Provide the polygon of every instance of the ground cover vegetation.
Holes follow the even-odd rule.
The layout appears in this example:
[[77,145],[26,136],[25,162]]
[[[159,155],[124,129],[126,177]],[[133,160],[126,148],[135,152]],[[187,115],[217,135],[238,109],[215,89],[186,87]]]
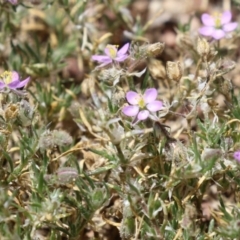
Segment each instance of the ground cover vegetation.
[[166,239],[179,240],[196,239],[200,240],[211,239],[222,240],[239,239],[240,233],[240,72],[240,1],[179,0],[26,0],[0,0],[0,239],[7,240],[68,240]]

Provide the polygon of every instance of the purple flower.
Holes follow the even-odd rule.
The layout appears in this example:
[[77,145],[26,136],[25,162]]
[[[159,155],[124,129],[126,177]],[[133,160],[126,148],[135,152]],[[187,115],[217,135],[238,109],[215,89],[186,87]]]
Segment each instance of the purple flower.
[[116,49],[118,48],[114,45],[107,45],[104,51],[106,55],[94,55],[92,56],[92,60],[96,61],[100,63],[103,63],[98,67],[101,67],[111,63],[114,61],[118,62],[122,62],[129,56],[127,53],[127,52],[129,48],[129,43],[127,43],[119,50]]
[[6,0],[9,2],[14,5],[16,5],[18,2],[18,0]]
[[199,29],[199,33],[202,35],[206,36],[210,36],[217,40],[221,39],[221,38],[225,37],[226,33],[230,32],[236,29],[238,24],[237,22],[231,22],[232,16],[231,12],[230,11],[226,11],[221,14],[220,13],[216,13],[213,15],[212,16],[206,13],[202,14],[201,19],[203,23],[206,26],[204,26]]
[[233,156],[239,163],[240,161],[240,151],[235,151],[237,152],[234,152]]
[[155,112],[161,110],[164,104],[160,101],[156,101],[157,95],[157,90],[154,88],[149,88],[151,89],[147,89],[143,95],[143,96],[133,91],[131,91],[127,92],[126,97],[127,100],[130,105],[123,108],[122,111],[126,116],[135,117],[134,122],[137,121],[136,123],[139,121],[147,119],[150,115],[151,112]]
[[30,77],[29,77],[22,81],[20,81],[19,74],[15,71],[10,71],[12,72],[6,71],[4,73],[0,75],[0,89],[8,88],[14,90],[24,87],[29,81],[30,79]]

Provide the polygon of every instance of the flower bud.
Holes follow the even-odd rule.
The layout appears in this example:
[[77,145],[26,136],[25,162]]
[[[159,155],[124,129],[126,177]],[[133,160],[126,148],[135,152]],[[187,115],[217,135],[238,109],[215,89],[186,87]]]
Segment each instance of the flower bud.
[[92,206],[96,209],[97,209],[102,206],[102,205],[104,202],[106,198],[106,193],[105,189],[101,188],[95,188],[91,193]]
[[50,130],[48,130],[44,132],[40,137],[38,145],[40,149],[45,149],[52,148],[54,145],[54,143]]
[[73,140],[71,136],[66,132],[62,130],[58,130],[60,131],[55,130],[51,131],[48,130],[44,132],[40,137],[38,145],[40,149],[50,149],[55,147],[53,146],[64,146],[69,145],[71,144]]
[[78,177],[78,173],[77,169],[70,167],[62,167],[57,170],[57,174],[58,180],[62,183],[66,183],[72,181],[76,178]]
[[178,32],[176,40],[177,45],[181,48],[184,49],[193,49],[193,42],[191,37],[190,34],[179,32]]
[[33,119],[34,113],[34,109],[26,100],[22,99],[19,105],[19,108],[18,117],[20,121],[22,126],[26,127],[31,125]]
[[221,149],[209,148],[205,148],[203,151],[201,156],[203,160],[207,160],[213,158],[220,157],[222,155],[222,151]]
[[202,38],[198,38],[197,45],[197,51],[198,53],[201,57],[208,56],[208,55],[210,51],[210,46],[206,39]]
[[173,80],[177,82],[181,79],[182,75],[182,70],[179,60],[178,62],[174,62],[168,61],[166,66],[166,70],[167,76],[170,80]]
[[114,105],[119,106],[123,104],[125,100],[125,91],[124,93],[123,89],[115,89],[113,93],[112,94],[112,98],[111,98],[113,106]]
[[114,86],[115,85],[119,82],[122,74],[123,74],[123,70],[121,68],[120,70],[114,67],[107,69],[102,69],[99,74],[98,77],[101,81],[107,82],[109,84]]
[[221,92],[224,96],[228,95],[231,91],[232,89],[232,85],[231,81],[230,81],[226,79],[222,79],[224,80],[220,83],[219,88],[219,92]]
[[52,135],[55,145],[60,146],[66,146],[72,144],[73,140],[71,136],[65,131],[61,130],[53,130],[52,133]]
[[81,90],[83,94],[87,97],[91,96],[91,92],[95,91],[95,81],[94,77],[90,76],[88,78],[84,79],[81,85]]

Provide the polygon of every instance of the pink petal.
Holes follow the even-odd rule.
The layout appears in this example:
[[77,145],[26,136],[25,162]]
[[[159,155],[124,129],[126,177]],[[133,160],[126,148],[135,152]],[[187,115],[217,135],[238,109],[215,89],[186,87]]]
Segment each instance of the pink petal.
[[122,110],[123,113],[127,116],[128,116],[132,117],[137,115],[139,111],[139,107],[137,106],[125,106]]
[[10,88],[14,89],[18,88],[22,88],[23,87],[29,82],[30,78],[29,76],[28,78],[22,81],[17,80],[8,84],[7,86]]
[[223,26],[223,30],[226,32],[230,32],[236,29],[238,25],[238,23],[236,22],[230,22],[232,23],[228,23],[224,25]]
[[106,63],[107,62],[112,61],[112,60],[109,56],[101,55],[94,55],[90,58],[94,61],[97,61],[102,63]]
[[156,101],[152,102],[146,105],[148,106],[146,106],[147,108],[150,112],[154,112],[158,111],[162,109],[163,105],[162,101]]
[[133,91],[129,91],[128,93],[127,91],[126,97],[127,101],[131,104],[133,105],[137,105],[141,97],[140,98],[139,94]]
[[232,15],[230,11],[226,11],[222,13],[221,18],[221,24],[223,25],[230,22],[231,21]]
[[126,54],[129,48],[129,43],[126,43],[117,53],[117,55],[118,57],[122,55]]
[[211,27],[205,26],[203,27],[202,27],[198,30],[201,35],[206,36],[212,36],[214,29],[214,27]]
[[4,89],[2,88],[6,87],[6,84],[2,81],[0,81],[0,89]]
[[19,80],[15,80],[15,81],[10,82],[12,83],[7,84],[8,87],[12,89],[16,89],[20,82]]
[[[107,45],[104,50],[105,54],[111,58],[114,51],[115,54],[114,55],[116,54],[117,56],[117,48],[113,45]],[[111,52],[110,50],[111,48]]]
[[128,55],[124,55],[114,58],[115,61],[121,62],[128,58]]
[[12,81],[14,81],[19,80],[19,76],[18,72],[14,71],[12,71]]
[[211,27],[215,26],[215,22],[213,17],[211,15],[204,13],[206,14],[202,14],[201,19],[204,25],[210,27]]
[[110,61],[106,61],[102,63],[102,64],[97,67],[100,68],[109,64],[112,63],[112,60],[108,60]]
[[143,120],[147,119],[149,115],[149,111],[145,110],[141,110],[143,111],[140,111],[137,117],[138,120]]
[[225,37],[226,33],[221,29],[215,29],[213,32],[212,37],[217,40],[221,39],[221,38]]
[[145,103],[149,103],[154,101],[157,97],[157,90],[154,88],[149,88],[151,89],[147,89],[144,94],[143,97]]
[[233,155],[236,160],[240,162],[240,151],[238,151],[234,152],[234,155]]

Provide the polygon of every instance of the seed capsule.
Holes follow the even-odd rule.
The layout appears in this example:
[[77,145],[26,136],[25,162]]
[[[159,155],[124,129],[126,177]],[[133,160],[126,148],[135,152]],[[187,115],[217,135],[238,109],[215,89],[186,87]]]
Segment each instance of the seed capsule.
[[5,117],[7,121],[12,120],[16,118],[18,114],[18,108],[17,104],[12,104],[8,105],[5,111]]
[[147,48],[147,52],[148,56],[151,56],[152,57],[160,55],[163,52],[165,45],[166,44],[159,42],[153,44],[149,44]]
[[210,50],[210,46],[206,39],[202,38],[198,38],[197,45],[197,51],[199,54],[199,55],[203,57],[207,57],[209,54]]
[[167,76],[170,80],[173,80],[177,82],[181,79],[182,75],[182,70],[179,60],[178,62],[174,62],[168,61],[166,66],[166,70]]

